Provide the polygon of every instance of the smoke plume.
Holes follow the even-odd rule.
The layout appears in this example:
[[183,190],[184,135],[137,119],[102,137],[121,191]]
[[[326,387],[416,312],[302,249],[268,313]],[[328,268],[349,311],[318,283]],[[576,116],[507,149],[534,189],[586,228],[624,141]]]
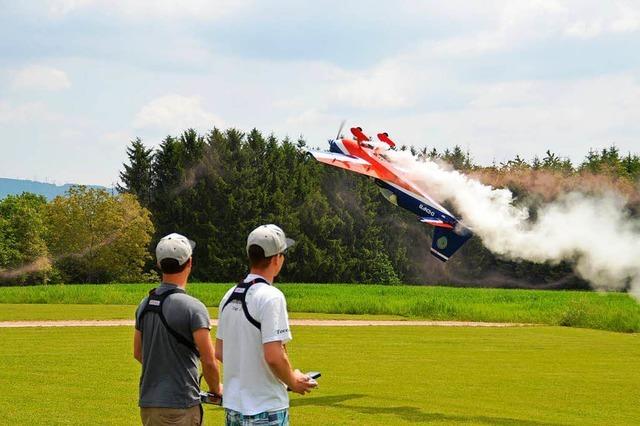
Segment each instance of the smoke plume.
[[640,221],[631,217],[626,207],[627,198],[617,192],[603,192],[586,194],[577,190],[556,194],[553,200],[540,206],[532,218],[530,206],[518,204],[510,190],[493,187],[432,161],[419,161],[406,152],[388,152],[391,161],[404,170],[411,181],[427,193],[442,202],[449,202],[461,217],[464,224],[472,229],[490,251],[507,259],[556,264],[566,260],[572,263],[577,274],[589,282],[597,289],[614,290],[629,289],[636,297],[640,297]]

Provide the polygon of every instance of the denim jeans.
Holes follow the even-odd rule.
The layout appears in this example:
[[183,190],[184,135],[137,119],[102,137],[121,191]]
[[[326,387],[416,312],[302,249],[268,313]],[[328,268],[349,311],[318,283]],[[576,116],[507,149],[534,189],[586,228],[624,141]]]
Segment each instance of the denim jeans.
[[229,409],[225,409],[225,426],[289,426],[289,416],[288,409],[261,413],[249,416],[242,415],[241,413]]

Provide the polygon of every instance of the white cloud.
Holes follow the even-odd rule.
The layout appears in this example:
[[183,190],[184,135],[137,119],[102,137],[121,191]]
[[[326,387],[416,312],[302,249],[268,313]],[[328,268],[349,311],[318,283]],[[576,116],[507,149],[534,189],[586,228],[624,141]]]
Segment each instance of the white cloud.
[[564,32],[566,36],[584,39],[588,39],[611,33],[630,33],[640,30],[640,8],[638,4],[634,4],[627,2],[617,2],[611,7],[604,7],[596,12],[595,16],[577,16],[574,21],[569,23]]
[[272,75],[287,75],[283,78],[292,89],[293,96],[274,100],[271,105],[281,110],[295,110],[294,116],[288,119],[296,121],[300,111],[304,111],[304,115],[316,115],[319,111],[344,108],[368,111],[394,110],[411,107],[423,98],[422,88],[430,86],[430,81],[435,78],[436,69],[426,66],[422,60],[414,58],[413,53],[398,54],[369,68],[358,70],[351,70],[327,63],[319,62],[307,62],[297,70],[292,70],[293,64],[286,64],[286,68],[273,67],[268,70]]
[[61,18],[67,15],[88,10],[132,19],[164,18],[169,19],[190,18],[202,20],[216,19],[245,8],[250,4],[252,0],[184,0],[180,1],[170,0],[48,0],[48,13],[55,18]]
[[202,104],[202,99],[197,96],[185,96],[174,94],[170,94],[154,99],[142,107],[135,117],[133,125],[136,129],[148,128],[170,132],[178,132],[189,128],[193,128],[203,131],[212,129],[214,126],[219,127],[225,127],[225,125],[219,117],[212,113],[205,110]]
[[629,32],[635,32],[640,30],[640,8],[636,5],[635,6],[629,5],[624,5],[619,8],[620,12],[619,16],[610,23],[610,29],[614,32],[620,33]]
[[48,13],[53,16],[57,17],[65,15],[94,3],[94,0],[47,0]]
[[17,104],[2,100],[0,100],[0,123],[13,124],[31,124],[39,122],[45,122],[60,121],[61,116],[50,111],[43,102],[30,102]]
[[131,132],[127,131],[110,131],[112,132],[107,132],[103,134],[100,138],[109,144],[128,144],[130,141],[135,140],[135,136],[133,136]]
[[333,100],[341,104],[364,109],[398,108],[410,106],[415,100],[410,96],[411,89],[419,82],[413,76],[410,69],[403,69],[401,65],[395,62],[385,62],[370,70],[351,74],[344,83],[337,85],[332,92]]
[[41,90],[55,91],[67,89],[71,86],[71,82],[67,75],[64,71],[51,67],[36,65],[23,68],[15,73],[12,80],[12,87],[18,90],[22,89]]
[[521,2],[509,1],[481,2],[486,10],[492,10],[496,20],[485,13],[472,22],[471,33],[460,36],[455,36],[427,44],[431,52],[440,55],[467,55],[509,50],[537,41],[561,37],[587,39],[614,33],[630,33],[640,30],[640,3],[622,0],[603,2],[595,0],[530,0]]
[[286,123],[291,126],[298,127],[302,126],[317,125],[322,124],[335,119],[334,117],[329,114],[323,109],[316,108],[312,108],[304,111],[296,115],[290,117],[286,119]]

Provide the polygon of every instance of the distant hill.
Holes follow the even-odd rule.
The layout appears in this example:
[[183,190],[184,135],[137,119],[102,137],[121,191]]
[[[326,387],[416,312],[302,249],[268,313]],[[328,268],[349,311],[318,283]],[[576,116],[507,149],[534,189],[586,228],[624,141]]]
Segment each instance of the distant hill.
[[[8,195],[18,195],[24,192],[29,192],[45,196],[49,201],[59,195],[63,195],[73,184],[58,185],[28,180],[4,178],[0,178],[0,199],[4,198]],[[88,185],[89,187],[94,188],[111,190],[111,188],[106,188],[102,186]]]

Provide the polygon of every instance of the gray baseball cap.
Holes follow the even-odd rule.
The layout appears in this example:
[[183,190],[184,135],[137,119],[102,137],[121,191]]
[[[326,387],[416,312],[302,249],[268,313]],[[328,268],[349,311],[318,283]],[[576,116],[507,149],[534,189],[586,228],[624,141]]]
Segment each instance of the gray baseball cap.
[[158,264],[165,259],[176,259],[180,265],[186,263],[191,256],[196,245],[197,244],[193,241],[180,234],[172,233],[160,239],[156,247],[156,256]]
[[287,237],[281,228],[272,224],[266,224],[258,227],[249,234],[246,247],[247,253],[251,245],[256,245],[264,249],[265,257],[269,257],[283,252],[294,245],[295,241]]

